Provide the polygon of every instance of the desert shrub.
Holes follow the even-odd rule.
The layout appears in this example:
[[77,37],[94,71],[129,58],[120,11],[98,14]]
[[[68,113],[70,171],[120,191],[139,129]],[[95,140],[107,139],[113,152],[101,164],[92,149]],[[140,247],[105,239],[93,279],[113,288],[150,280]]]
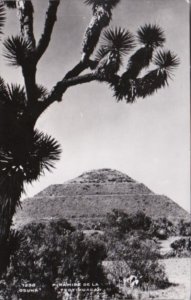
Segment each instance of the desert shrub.
[[180,222],[178,224],[178,231],[179,235],[184,236],[191,236],[191,220],[190,222],[182,220],[180,220]]
[[142,212],[138,212],[135,214],[128,214],[120,210],[114,209],[112,212],[107,214],[107,224],[109,228],[116,228],[116,230],[119,234],[123,234],[131,231],[132,230],[142,230],[147,231],[150,227],[152,222],[151,218],[147,216]]
[[157,260],[149,260],[147,259],[137,260],[134,258],[130,260],[123,259],[110,262],[104,267],[106,268],[109,280],[113,281],[115,285],[120,285],[122,278],[127,278],[131,275],[135,275],[139,281],[139,288],[143,290],[148,289],[158,289],[158,288],[162,289],[168,287],[170,284],[167,277],[165,273],[165,267]]
[[131,219],[131,227],[133,230],[137,230],[141,229],[147,231],[150,227],[152,222],[151,218],[147,216],[142,212],[137,212],[135,215],[131,216],[130,221]]
[[22,241],[18,250],[11,256],[10,265],[2,280],[0,281],[1,291],[5,300],[10,300],[14,294],[18,295],[22,299],[26,299],[24,295],[18,292],[23,284],[32,283],[41,291],[36,296],[33,294],[27,294],[27,299],[58,299],[56,295],[53,283],[64,282],[62,281],[98,283],[106,284],[106,278],[103,271],[102,262],[106,255],[106,249],[103,241],[96,238],[87,237],[81,232],[76,230],[65,220],[58,220],[45,224],[40,223],[36,224],[29,224],[22,229]]
[[105,226],[105,221],[103,220],[101,220],[97,218],[91,218],[93,219],[88,219],[82,220],[78,223],[76,224],[76,228],[79,230],[104,230],[106,225]]
[[118,234],[122,235],[133,231],[141,231],[147,233],[147,235],[151,237],[155,237],[163,239],[166,239],[168,236],[176,234],[176,227],[171,221],[164,217],[162,218],[157,219],[153,219],[146,215],[144,212],[140,211],[134,214],[128,214],[121,210],[115,209],[112,212],[107,214],[107,220],[106,224],[107,224],[106,228],[115,231],[117,235]]
[[163,217],[158,219],[152,220],[152,223],[149,229],[149,232],[150,236],[159,238],[160,239],[164,239],[164,240],[168,238],[169,236],[176,235],[177,230],[175,225],[169,220],[167,218]]
[[[137,276],[141,280],[143,288],[147,284],[151,288],[163,288],[169,285],[168,281],[163,265],[159,261],[160,255],[158,243],[150,239],[146,239],[138,234],[134,236],[127,234],[129,235],[124,235],[122,240],[115,236],[111,240],[111,234],[108,238],[107,244],[108,248],[108,259],[111,263],[112,267],[113,266],[117,265],[116,269],[111,272],[109,271],[108,273],[114,283],[119,281],[120,276],[127,277],[133,274]],[[115,276],[112,275],[112,272],[115,273]]]
[[190,257],[191,253],[191,238],[183,238],[176,240],[170,245],[172,249],[171,256],[176,256],[181,257],[185,256],[186,257]]

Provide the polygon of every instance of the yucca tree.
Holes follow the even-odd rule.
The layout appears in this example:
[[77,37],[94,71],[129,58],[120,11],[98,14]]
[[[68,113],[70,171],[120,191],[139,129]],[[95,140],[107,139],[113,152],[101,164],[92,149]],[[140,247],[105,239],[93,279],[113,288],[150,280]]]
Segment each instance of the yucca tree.
[[[114,85],[114,89],[117,100],[121,100],[124,98],[128,102],[134,102],[137,97],[145,97],[146,95],[150,95],[159,89],[159,88],[164,87],[168,84],[168,80],[170,77],[170,69],[172,72],[174,68],[178,66],[179,60],[177,56],[169,51],[161,50],[165,42],[165,38],[163,30],[157,25],[146,24],[138,29],[137,34],[137,42],[142,46],[128,59],[127,69],[122,75],[118,83]],[[142,78],[137,78],[143,70],[144,72],[152,63],[156,64],[158,68],[154,71],[149,72]],[[160,55],[157,56],[157,61],[154,57],[157,49],[160,49]],[[152,92],[151,94],[151,89],[148,82],[152,85]],[[159,81],[162,83],[159,85]],[[148,89],[146,87],[146,81]],[[144,88],[142,85],[144,82]]]
[[[177,56],[169,51],[161,50],[165,42],[164,32],[159,26],[147,24],[139,28],[135,36],[126,29],[118,28],[104,29],[109,25],[112,15],[112,11],[121,0],[85,0],[84,3],[92,7],[92,18],[83,37],[82,54],[77,63],[60,81],[56,83],[50,91],[43,87],[38,85],[36,81],[37,66],[41,58],[45,53],[49,45],[57,15],[60,0],[50,0],[46,14],[44,29],[38,43],[33,32],[33,5],[31,0],[18,0],[6,1],[0,0],[0,31],[4,22],[4,8],[15,9],[19,18],[20,30],[17,36],[6,37],[3,43],[4,49],[3,56],[12,68],[17,67],[21,69],[24,80],[24,87],[17,85],[8,85],[0,77],[0,247],[6,247],[11,239],[10,230],[12,219],[18,205],[26,183],[30,183],[40,177],[45,169],[52,169],[54,161],[59,158],[60,148],[57,142],[52,138],[38,131],[35,125],[38,118],[54,101],[62,101],[62,97],[67,89],[78,84],[82,84],[94,81],[106,82],[114,91],[114,95],[117,101],[125,99],[129,103],[140,97],[144,98],[152,94],[159,89],[166,86],[173,71],[179,62]],[[156,65],[155,69],[147,72],[141,77],[137,77],[152,64]],[[123,70],[123,64],[127,64],[126,70],[120,75],[119,71]],[[104,28],[101,44],[97,44]],[[88,69],[91,70],[83,75],[80,74]],[[125,63],[127,57],[128,63]]]
[[[27,119],[28,115],[27,110],[25,90],[18,85],[6,85],[0,77],[0,238],[0,251],[6,253],[12,248],[12,243],[8,244],[7,241],[12,240],[12,235],[10,230],[13,216],[16,212],[16,208],[20,205],[20,199],[23,192],[25,183],[31,183],[42,175],[45,169],[50,170],[53,166],[53,162],[59,159],[60,151],[60,146],[53,138],[38,131],[30,126],[30,123],[27,127]],[[38,87],[39,97],[44,95],[45,92],[43,88]],[[6,264],[1,264],[0,270],[3,271]],[[6,248],[6,251],[1,250]]]

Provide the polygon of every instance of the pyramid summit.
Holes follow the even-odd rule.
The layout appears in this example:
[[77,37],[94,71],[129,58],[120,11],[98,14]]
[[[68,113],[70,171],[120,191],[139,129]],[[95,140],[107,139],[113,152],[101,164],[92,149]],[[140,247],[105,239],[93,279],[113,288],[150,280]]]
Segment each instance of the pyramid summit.
[[72,223],[86,222],[86,220],[98,219],[99,220],[104,218],[106,214],[114,209],[119,209],[129,213],[135,213],[138,211],[142,211],[149,216],[153,218],[165,217],[174,222],[177,222],[181,219],[189,220],[190,216],[189,213],[179,206],[174,201],[163,195],[158,195],[154,193],[147,187],[143,184],[136,181],[122,172],[110,169],[99,169],[86,172],[76,178],[61,184],[51,185],[33,197],[27,199],[22,202],[22,209],[18,209],[14,222],[16,226],[22,225],[32,221],[40,221],[58,218],[66,218]]
[[62,184],[56,185],[51,185],[47,188],[41,192],[34,197],[52,196],[75,195],[99,195],[122,194],[134,194],[138,193],[143,194],[148,194],[153,193],[144,185],[137,182],[127,175],[119,171],[110,169],[97,169],[99,170],[94,170],[83,173],[79,176],[73,179]]
[[119,171],[110,169],[97,169],[99,170],[94,170],[86,172],[77,177],[77,178],[70,181],[71,183],[74,182],[74,183],[77,182],[85,183],[87,182],[92,183],[96,183],[101,182],[99,183],[110,182],[135,182],[135,180],[134,180],[127,175]]

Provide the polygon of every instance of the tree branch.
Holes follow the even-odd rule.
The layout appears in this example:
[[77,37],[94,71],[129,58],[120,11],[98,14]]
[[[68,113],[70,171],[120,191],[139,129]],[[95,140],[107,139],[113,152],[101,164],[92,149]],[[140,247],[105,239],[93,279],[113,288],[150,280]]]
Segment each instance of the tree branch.
[[96,74],[92,73],[90,73],[85,75],[79,76],[77,76],[73,78],[65,79],[65,78],[57,83],[53,88],[52,90],[46,99],[42,102],[36,102],[35,105],[33,105],[31,112],[31,117],[33,124],[35,124],[40,115],[53,103],[56,101],[61,101],[63,93],[65,92],[68,87],[76,85],[90,82],[98,79]]
[[51,93],[46,101],[46,105],[48,106],[55,101],[61,101],[61,97],[68,87],[93,81],[98,79],[97,74],[93,73],[89,73],[89,74],[78,76],[70,78],[65,78],[57,83],[53,88]]
[[18,11],[18,15],[20,22],[20,28],[21,34],[26,40],[30,42],[33,48],[35,49],[36,43],[34,36],[33,29],[33,11],[34,13],[33,6],[31,0],[16,0],[16,6]]
[[49,5],[48,9],[46,13],[46,18],[45,22],[44,31],[39,41],[38,45],[36,49],[36,55],[37,61],[40,59],[46,50],[50,42],[52,33],[54,26],[55,23],[57,19],[56,15],[58,6],[59,6],[60,0],[49,0]]
[[97,62],[92,60],[84,60],[86,61],[81,61],[72,69],[66,74],[64,78],[66,79],[78,76],[78,75],[86,69],[88,68],[93,69],[97,66]]
[[62,95],[64,94],[68,87],[74,86],[80,84],[87,83],[93,81],[100,81],[108,83],[111,86],[118,83],[120,79],[120,76],[116,74],[107,79],[100,79],[98,74],[94,72],[95,73],[90,73],[83,75],[70,78],[67,79],[65,78],[57,83],[53,88],[51,92],[47,98],[42,102],[37,102],[33,111],[33,122],[35,123],[36,121],[39,117],[50,105],[56,101],[61,101],[62,99]]
[[108,26],[110,22],[112,14],[111,13],[111,8],[103,3],[100,2],[100,4],[95,6],[93,10],[93,15],[84,36],[82,50],[82,56],[81,60],[83,61],[88,59],[93,52],[99,40],[102,31],[104,27]]

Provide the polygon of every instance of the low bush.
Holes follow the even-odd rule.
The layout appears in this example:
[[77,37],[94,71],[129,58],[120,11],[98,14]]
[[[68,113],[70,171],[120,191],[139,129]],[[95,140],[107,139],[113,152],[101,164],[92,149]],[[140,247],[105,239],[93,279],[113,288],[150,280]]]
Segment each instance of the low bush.
[[175,225],[170,221],[164,217],[162,218],[157,219],[153,219],[148,216],[143,212],[138,212],[134,214],[128,214],[120,210],[116,209],[115,208],[112,212],[107,214],[107,219],[106,226],[108,229],[112,229],[116,234],[121,236],[124,234],[129,233],[133,231],[141,231],[147,233],[148,236],[153,237],[151,238],[156,237],[160,239],[167,239],[168,236],[175,235],[177,234],[177,229]]
[[191,222],[183,221],[185,220],[180,220],[179,224],[178,225],[178,231],[179,235],[184,236],[191,236]]
[[179,239],[175,241],[170,245],[172,249],[171,256],[182,257],[190,257],[191,255],[191,238],[183,238]]
[[[127,234],[123,236],[123,239],[117,238],[115,234],[112,239],[111,233],[108,238],[105,236],[108,252],[108,260],[114,271],[110,272],[109,273],[114,283],[119,281],[120,277],[127,277],[132,274],[137,276],[141,282],[141,287],[144,288],[146,284],[148,287],[153,289],[160,288],[166,288],[169,284],[167,277],[165,273],[164,266],[159,262],[159,258],[161,258],[158,243],[153,240],[146,238],[145,240],[145,235],[139,231],[136,235]],[[112,272],[115,273],[115,276],[112,275]],[[115,265],[117,266],[115,269]]]
[[[106,285],[107,281],[103,271],[102,262],[106,256],[106,250],[104,242],[96,238],[87,237],[81,232],[76,230],[65,220],[59,220],[44,224],[40,223],[27,225],[21,231],[22,239],[19,249],[11,257],[9,268],[0,283],[1,290],[1,294],[4,300],[10,300],[15,294],[21,299],[45,300],[50,299],[59,299],[54,287],[54,283],[71,282],[85,282]],[[33,284],[38,290],[38,294],[23,294],[22,287]]]
[[142,212],[137,212],[136,214],[132,215],[130,215],[120,210],[114,209],[112,212],[107,214],[107,223],[108,227],[112,227],[116,228],[117,232],[120,234],[124,234],[132,230],[143,230],[147,231],[150,227],[152,222],[151,218],[147,216]]

